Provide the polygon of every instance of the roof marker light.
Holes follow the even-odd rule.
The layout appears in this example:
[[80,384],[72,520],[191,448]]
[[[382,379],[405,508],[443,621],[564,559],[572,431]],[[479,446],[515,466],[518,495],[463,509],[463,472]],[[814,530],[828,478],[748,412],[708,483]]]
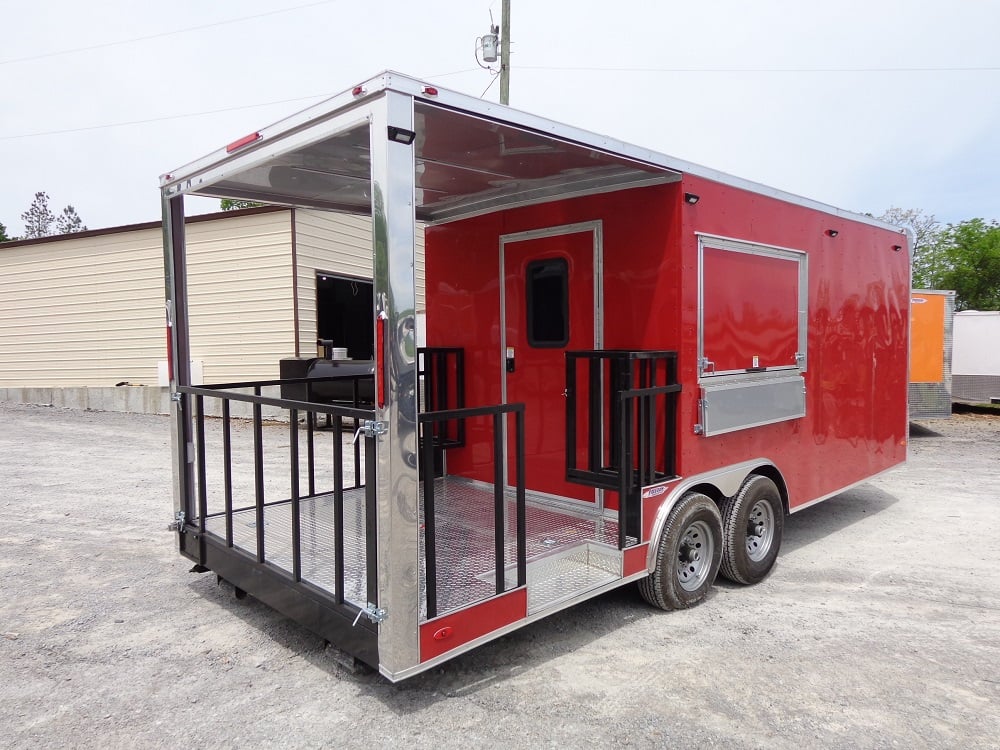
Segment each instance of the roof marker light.
[[261,139],[262,135],[258,132],[254,132],[235,141],[226,146],[226,153],[231,153],[244,147]]
[[438,96],[438,89],[434,87],[430,86],[424,86],[422,89],[422,93],[428,96]]
[[352,95],[356,97],[362,95],[366,93],[366,89],[363,86],[359,85],[352,88]]

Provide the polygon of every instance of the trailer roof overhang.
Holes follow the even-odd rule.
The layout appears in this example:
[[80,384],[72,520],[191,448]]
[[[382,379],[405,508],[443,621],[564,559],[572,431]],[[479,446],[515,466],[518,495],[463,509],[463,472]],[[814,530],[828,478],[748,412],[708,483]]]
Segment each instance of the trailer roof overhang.
[[460,93],[436,87],[398,73],[384,72],[368,81],[239,140],[160,178],[164,199],[186,194],[259,201],[280,205],[320,208],[362,214],[371,214],[371,149],[377,135],[384,140],[389,134],[371,134],[370,123],[382,97],[400,95],[413,101],[414,211],[417,220],[433,224],[516,206],[676,181],[690,174],[829,214],[896,231],[900,228],[882,221],[621,141]]
[[418,221],[438,223],[509,207],[681,180],[682,172],[657,162],[653,152],[457,93],[434,89],[414,80],[388,72],[360,86],[277,123],[160,179],[165,197],[187,194],[370,214],[371,210],[371,151],[374,134],[370,132],[371,111],[377,100],[392,92],[412,98],[414,132],[376,134],[382,138],[413,139],[415,212]]

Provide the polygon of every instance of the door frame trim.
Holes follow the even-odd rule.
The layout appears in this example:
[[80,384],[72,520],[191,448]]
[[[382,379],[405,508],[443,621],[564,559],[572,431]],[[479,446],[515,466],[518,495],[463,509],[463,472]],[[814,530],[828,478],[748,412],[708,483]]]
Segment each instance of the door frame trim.
[[[508,404],[506,361],[506,292],[505,249],[508,244],[573,234],[590,233],[592,237],[593,254],[592,258],[594,279],[592,307],[594,320],[593,337],[593,349],[600,349],[603,345],[603,326],[604,322],[603,309],[604,277],[603,268],[603,219],[547,227],[502,235],[499,236],[499,279],[500,323],[499,329],[500,357],[501,403]],[[598,508],[603,508],[603,492],[596,492],[595,503]],[[507,446],[505,440],[504,449],[504,476],[507,477]]]

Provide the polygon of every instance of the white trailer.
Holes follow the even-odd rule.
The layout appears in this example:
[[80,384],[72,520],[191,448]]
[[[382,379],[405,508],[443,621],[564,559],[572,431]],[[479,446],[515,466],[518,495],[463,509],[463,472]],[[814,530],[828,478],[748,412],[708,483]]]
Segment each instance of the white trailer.
[[955,400],[977,403],[986,403],[994,399],[1000,399],[1000,317],[1000,311],[964,311],[955,314],[952,374],[952,393]]

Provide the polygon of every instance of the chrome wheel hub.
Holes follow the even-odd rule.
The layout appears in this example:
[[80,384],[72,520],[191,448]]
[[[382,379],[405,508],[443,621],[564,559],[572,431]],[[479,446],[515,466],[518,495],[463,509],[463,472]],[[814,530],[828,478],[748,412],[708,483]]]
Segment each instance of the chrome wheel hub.
[[746,547],[747,554],[751,561],[757,562],[765,558],[771,549],[774,540],[775,528],[775,517],[770,503],[760,500],[753,505],[748,515],[747,522]]
[[711,569],[711,563],[714,556],[714,543],[709,526],[703,521],[695,521],[687,527],[681,540],[678,552],[677,565],[677,573],[678,581],[682,589],[692,591],[703,585]]

